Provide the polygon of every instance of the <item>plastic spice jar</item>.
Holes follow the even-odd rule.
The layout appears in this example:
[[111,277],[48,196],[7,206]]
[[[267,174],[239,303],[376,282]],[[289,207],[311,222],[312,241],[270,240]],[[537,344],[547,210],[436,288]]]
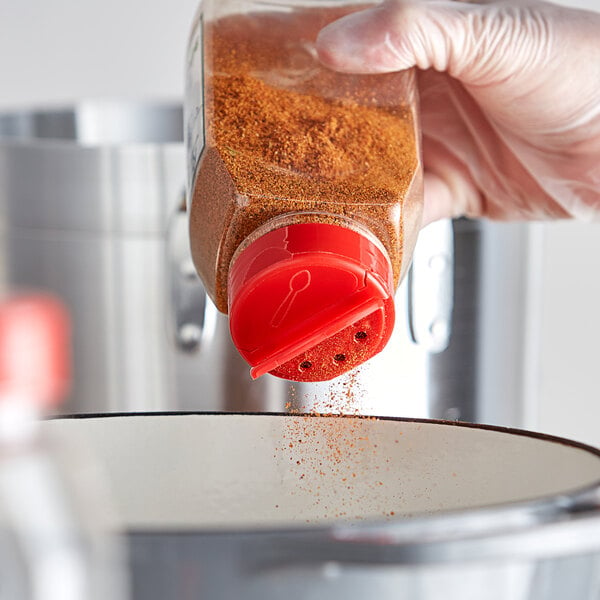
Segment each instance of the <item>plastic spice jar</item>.
[[351,2],[205,0],[201,6],[190,39],[187,68],[186,113],[186,141],[188,156],[191,249],[195,265],[219,311],[229,314],[232,339],[250,366],[254,378],[268,372],[297,382],[327,380],[344,373],[379,352],[388,341],[394,322],[394,293],[409,264],[422,216],[422,175],[415,75],[413,71],[373,75],[351,75],[334,72],[320,65],[314,45],[319,32],[327,24],[365,5]]

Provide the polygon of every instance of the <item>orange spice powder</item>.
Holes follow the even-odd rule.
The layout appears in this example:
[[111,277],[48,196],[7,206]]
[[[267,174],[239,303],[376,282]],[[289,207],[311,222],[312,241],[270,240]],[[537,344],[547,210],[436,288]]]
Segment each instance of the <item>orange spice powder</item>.
[[410,72],[371,76],[355,76],[335,73],[320,66],[314,53],[314,41],[321,28],[344,13],[340,9],[312,8],[283,14],[266,12],[227,17],[205,24],[205,146],[195,180],[190,219],[191,246],[194,262],[219,310],[227,312],[227,276],[232,256],[242,241],[263,223],[278,215],[297,212],[310,213],[310,217],[300,215],[298,219],[336,222],[336,216],[348,217],[368,227],[384,245],[391,259],[396,285],[407,266],[403,252],[412,249],[421,215],[419,153]]

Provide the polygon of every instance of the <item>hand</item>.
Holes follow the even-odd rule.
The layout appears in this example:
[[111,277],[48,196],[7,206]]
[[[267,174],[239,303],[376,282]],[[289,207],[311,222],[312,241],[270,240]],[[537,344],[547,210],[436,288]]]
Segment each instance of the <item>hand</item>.
[[424,224],[445,217],[468,216],[507,220],[562,218],[572,216],[589,220],[600,218],[600,14],[536,2],[516,5],[500,2],[479,5],[441,0],[410,2],[389,0],[374,8],[354,13],[327,26],[319,35],[317,46],[321,62],[335,70],[353,73],[379,73],[419,67],[425,179]]

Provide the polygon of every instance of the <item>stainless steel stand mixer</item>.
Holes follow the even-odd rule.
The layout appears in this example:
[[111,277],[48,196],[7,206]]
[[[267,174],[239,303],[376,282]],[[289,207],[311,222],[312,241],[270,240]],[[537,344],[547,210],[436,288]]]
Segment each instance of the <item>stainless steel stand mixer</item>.
[[[177,410],[280,411],[290,402],[309,407],[316,396],[341,383],[289,385],[268,375],[252,382],[246,365],[230,342],[226,318],[213,309],[190,262],[184,192],[185,155],[182,143],[182,114],[179,106],[91,103],[64,110],[13,113],[0,116],[0,208],[3,224],[2,281],[5,288],[33,287],[53,290],[66,300],[74,321],[74,388],[65,410],[76,413]],[[515,425],[521,424],[521,352],[519,312],[527,288],[527,226],[460,221],[438,223],[422,233],[410,274],[397,293],[397,322],[393,337],[384,352],[358,371],[357,398],[364,413],[473,420]]]

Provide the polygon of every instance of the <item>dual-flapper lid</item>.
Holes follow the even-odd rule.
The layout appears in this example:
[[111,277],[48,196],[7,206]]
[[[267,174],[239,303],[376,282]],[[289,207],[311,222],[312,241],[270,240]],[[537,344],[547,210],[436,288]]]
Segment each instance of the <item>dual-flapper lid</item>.
[[255,378],[267,373],[295,381],[324,381],[339,376],[369,359],[383,349],[390,337],[394,325],[393,277],[389,258],[378,242],[357,230],[336,223],[304,222],[278,227],[257,237],[241,250],[233,260],[229,275],[229,310],[232,339],[241,354],[251,366],[251,374]]

